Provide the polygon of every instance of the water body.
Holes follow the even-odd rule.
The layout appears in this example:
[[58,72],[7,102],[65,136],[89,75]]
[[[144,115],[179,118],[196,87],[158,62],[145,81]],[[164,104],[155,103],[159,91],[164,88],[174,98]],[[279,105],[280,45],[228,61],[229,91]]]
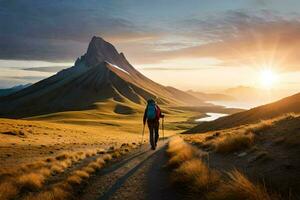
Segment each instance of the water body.
[[205,114],[209,116],[198,119],[194,120],[197,122],[200,122],[211,121],[215,120],[221,117],[227,116],[229,114],[219,113],[207,113]]

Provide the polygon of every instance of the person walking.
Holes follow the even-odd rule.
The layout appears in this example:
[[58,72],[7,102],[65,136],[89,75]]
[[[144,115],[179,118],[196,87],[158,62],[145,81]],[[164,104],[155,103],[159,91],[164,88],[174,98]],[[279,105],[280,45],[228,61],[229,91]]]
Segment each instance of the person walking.
[[159,120],[160,118],[164,118],[164,116],[161,111],[161,110],[157,104],[153,99],[149,99],[147,102],[147,105],[144,114],[143,121],[144,127],[146,123],[147,120],[147,124],[149,129],[150,138],[149,136],[150,141],[151,149],[154,150],[156,149],[158,138],[159,140]]

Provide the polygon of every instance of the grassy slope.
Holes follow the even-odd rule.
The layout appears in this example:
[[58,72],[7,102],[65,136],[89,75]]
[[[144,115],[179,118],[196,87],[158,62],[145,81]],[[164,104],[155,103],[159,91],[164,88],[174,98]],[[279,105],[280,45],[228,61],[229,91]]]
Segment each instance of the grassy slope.
[[276,200],[278,196],[268,192],[264,186],[258,183],[252,182],[242,173],[236,169],[229,171],[217,170],[210,166],[209,165],[209,154],[201,151],[193,146],[188,144],[181,139],[173,137],[170,141],[167,151],[170,158],[167,165],[172,170],[171,179],[175,186],[179,188],[184,188],[184,192],[186,196],[192,197],[192,199],[222,200],[242,200],[246,199],[251,200]]
[[257,180],[264,181],[271,189],[281,193],[286,197],[292,195],[292,199],[297,199],[297,195],[299,196],[300,178],[299,167],[300,169],[300,161],[299,157],[300,149],[300,136],[299,132],[300,126],[300,117],[296,115],[287,115],[258,123],[256,124],[239,126],[233,128],[199,134],[185,135],[185,139],[210,152],[210,166],[218,169],[227,170],[231,170],[237,168],[247,174],[253,181]]
[[[51,155],[55,155],[64,151],[74,151],[82,149],[93,149],[97,147],[106,148],[112,146],[118,147],[123,143],[141,142],[142,122],[142,116],[144,111],[144,107],[133,103],[127,102],[121,103],[111,100],[106,102],[104,106],[102,105],[95,109],[82,111],[71,111],[38,116],[20,120],[6,119],[0,119],[0,166],[11,166],[17,163],[21,164],[28,161],[45,157]],[[169,136],[175,134],[193,126],[194,125],[185,120],[197,114],[196,113],[162,107],[163,112],[167,110],[165,122],[165,136]],[[144,140],[148,141],[148,131],[146,127]],[[130,114],[119,114],[122,113],[127,113],[128,109],[133,112]],[[117,114],[114,110],[118,108]]]

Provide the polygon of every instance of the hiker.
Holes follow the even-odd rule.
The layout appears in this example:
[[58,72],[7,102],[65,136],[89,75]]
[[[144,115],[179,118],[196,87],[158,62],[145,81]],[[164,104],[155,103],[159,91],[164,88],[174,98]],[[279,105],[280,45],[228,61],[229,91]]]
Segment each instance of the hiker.
[[147,119],[147,121],[148,126],[150,135],[150,141],[151,149],[154,150],[155,150],[159,136],[159,120],[160,118],[164,118],[164,116],[161,111],[159,107],[153,99],[149,99],[147,102],[147,106],[144,113],[143,121],[144,127]]

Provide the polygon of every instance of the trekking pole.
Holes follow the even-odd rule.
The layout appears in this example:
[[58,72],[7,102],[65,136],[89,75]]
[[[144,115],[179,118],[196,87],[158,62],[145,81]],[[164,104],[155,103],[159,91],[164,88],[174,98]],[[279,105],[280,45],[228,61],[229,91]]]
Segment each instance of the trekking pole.
[[163,143],[164,141],[164,118],[162,118],[162,125],[163,139]]
[[141,146],[143,143],[143,135],[144,137],[145,124],[143,124],[142,137]]

